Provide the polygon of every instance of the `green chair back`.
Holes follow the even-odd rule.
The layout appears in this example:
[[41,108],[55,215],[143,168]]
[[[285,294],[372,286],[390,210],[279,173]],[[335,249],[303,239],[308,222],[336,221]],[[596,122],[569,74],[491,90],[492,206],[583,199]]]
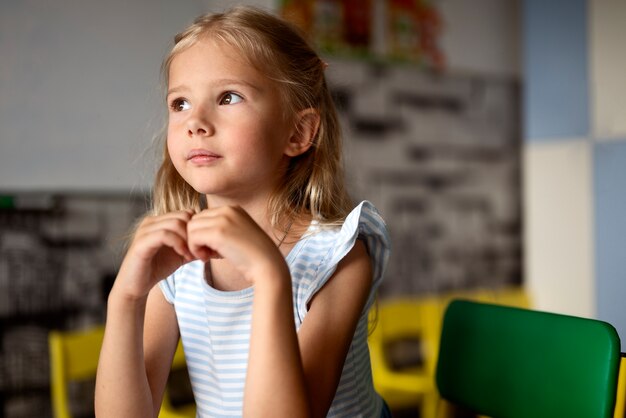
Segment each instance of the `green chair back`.
[[600,321],[562,315],[460,300],[456,300],[449,305],[444,318],[436,376],[436,383],[442,397],[453,403],[494,418],[609,418],[613,416],[620,357],[620,340],[615,330],[610,324]]

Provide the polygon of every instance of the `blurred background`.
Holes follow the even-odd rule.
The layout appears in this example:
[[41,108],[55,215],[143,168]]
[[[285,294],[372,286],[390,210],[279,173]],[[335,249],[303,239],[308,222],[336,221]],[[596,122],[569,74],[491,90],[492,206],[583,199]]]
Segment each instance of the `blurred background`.
[[[625,240],[626,234],[626,111],[626,3],[616,0],[263,0],[249,1],[187,0],[114,0],[0,1],[0,417],[51,417],[48,335],[51,330],[79,330],[103,324],[107,299],[131,226],[149,208],[149,191],[161,148],[155,140],[163,125],[165,109],[159,68],[176,34],[200,14],[248,3],[282,14],[306,31],[328,62],[327,77],[338,106],[345,136],[345,161],[349,187],[354,200],[370,199],[386,219],[393,242],[393,252],[379,301],[447,299],[452,295],[503,294],[512,289],[522,296],[513,304],[608,321],[626,338]],[[75,416],[90,416],[90,389],[75,389]],[[409,345],[395,351],[398,357],[429,363],[424,346]],[[398,407],[425,416],[422,407],[398,400]]]

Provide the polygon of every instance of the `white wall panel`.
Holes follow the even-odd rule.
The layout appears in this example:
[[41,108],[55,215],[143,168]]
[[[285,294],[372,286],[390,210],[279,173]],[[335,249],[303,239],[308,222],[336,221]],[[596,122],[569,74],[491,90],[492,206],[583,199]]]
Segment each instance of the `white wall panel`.
[[527,282],[533,301],[533,306],[538,309],[588,317],[595,315],[593,266],[592,187],[591,147],[587,139],[542,143],[534,143],[527,146],[524,155],[524,179],[525,267]]

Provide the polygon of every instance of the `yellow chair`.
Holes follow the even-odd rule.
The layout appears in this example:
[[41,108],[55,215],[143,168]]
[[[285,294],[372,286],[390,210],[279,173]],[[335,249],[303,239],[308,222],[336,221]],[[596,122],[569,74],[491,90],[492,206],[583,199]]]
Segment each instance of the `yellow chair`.
[[[68,393],[68,386],[70,382],[87,382],[95,379],[100,350],[104,334],[104,327],[99,326],[88,330],[64,332],[58,331],[51,331],[49,335],[49,348],[51,380],[51,393],[53,414],[55,418],[72,418]],[[187,406],[177,409],[173,408],[166,390],[159,418],[195,418],[195,405]],[[179,369],[186,366],[181,344],[178,345],[172,366],[173,370]]]
[[[424,298],[419,300],[415,299],[399,299],[382,302],[370,312],[370,318],[375,326],[368,339],[374,384],[375,388],[392,410],[415,408],[420,410],[420,416],[433,417],[437,408],[438,396],[433,378],[438,347],[439,330],[433,318],[437,317],[439,308],[437,300]],[[395,344],[403,344],[414,352],[415,364],[402,367],[394,367],[389,352]]]
[[621,355],[619,372],[618,379],[618,383],[616,397],[616,402],[614,414],[614,418],[625,418],[626,406],[626,358],[623,352]]
[[440,296],[443,307],[441,314],[441,318],[443,318],[443,314],[449,303],[454,299],[460,298],[473,301],[488,303],[521,308],[530,308],[531,303],[529,295],[523,288],[515,286],[506,286],[508,287],[488,288],[483,288],[461,291],[451,292]]
[[70,405],[68,391],[68,382],[95,380],[100,349],[104,333],[104,327],[98,327],[84,332],[66,332],[52,331],[49,335],[49,345],[51,389],[53,416],[57,418],[71,418]]

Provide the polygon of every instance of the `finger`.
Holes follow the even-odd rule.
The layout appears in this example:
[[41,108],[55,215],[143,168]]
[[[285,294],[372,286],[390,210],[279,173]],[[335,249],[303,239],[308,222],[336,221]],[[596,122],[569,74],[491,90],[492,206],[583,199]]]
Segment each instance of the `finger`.
[[188,248],[191,255],[201,260],[206,261],[216,255],[217,251],[212,248],[200,237],[196,236],[194,240],[193,236],[192,234],[192,239],[188,240],[187,243]]
[[186,261],[190,261],[194,259],[193,255],[189,250],[186,240],[181,237],[178,233],[165,229],[161,229],[146,234],[143,241],[144,246],[153,250],[153,256],[161,247],[169,247]]
[[224,216],[227,217],[236,217],[248,214],[241,207],[237,206],[232,206],[226,205],[215,208],[208,208],[201,211],[193,215],[193,218],[207,218]]
[[207,247],[208,253],[208,257],[211,259],[223,259],[224,257],[219,253]]
[[205,262],[211,259],[222,259],[223,257],[216,251],[206,246],[200,246],[191,251],[196,258]]
[[164,214],[156,217],[156,220],[175,219],[179,219],[183,221],[187,222],[195,215],[195,211],[191,210],[192,209],[188,209],[186,210],[171,212]]
[[214,219],[207,219],[196,223],[193,225],[188,223],[187,242],[188,247],[191,254],[206,261],[210,258],[223,258],[216,247],[224,238],[224,229],[219,226],[219,222]]
[[178,214],[169,214],[169,216],[163,216],[151,219],[137,231],[133,240],[136,246],[146,247],[147,244],[156,252],[155,246],[159,247],[158,237],[166,235],[158,235],[163,232],[177,236],[178,241],[182,243],[183,248],[177,252],[186,257],[192,256],[187,246],[187,231],[185,217],[188,215]]
[[202,231],[209,232],[209,230],[218,228],[225,229],[229,227],[230,222],[220,217],[205,217],[203,218],[195,218],[188,222],[186,226],[187,232],[187,236],[190,237],[195,234],[201,233]]
[[[243,224],[237,219],[222,213],[212,212],[214,213],[205,213],[199,216],[198,215],[192,218],[187,224],[187,236],[190,241],[196,241],[201,236],[205,237],[200,239],[208,240],[207,239],[219,240],[223,239],[227,231],[231,231],[241,225]],[[208,242],[203,243],[208,244]]]
[[187,234],[187,224],[188,222],[183,219],[176,217],[171,217],[158,220],[146,225],[137,232],[142,233],[149,233],[157,231],[163,229],[178,233],[186,240]]
[[206,209],[193,215],[192,216],[191,221],[202,219],[208,219],[217,217],[221,215],[221,213],[215,209]]
[[149,231],[153,230],[159,226],[157,225],[163,225],[164,222],[174,222],[178,221],[180,225],[186,228],[187,222],[192,218],[192,214],[185,212],[174,212],[163,215],[157,216],[148,216],[143,219],[138,226],[135,232],[135,236],[145,231]]
[[247,224],[253,224],[258,226],[246,212],[241,208],[237,206],[223,206],[212,209],[206,209],[194,215],[188,223],[188,230],[190,230],[207,227],[212,227],[220,225],[224,228],[230,228],[238,225],[243,226]]

